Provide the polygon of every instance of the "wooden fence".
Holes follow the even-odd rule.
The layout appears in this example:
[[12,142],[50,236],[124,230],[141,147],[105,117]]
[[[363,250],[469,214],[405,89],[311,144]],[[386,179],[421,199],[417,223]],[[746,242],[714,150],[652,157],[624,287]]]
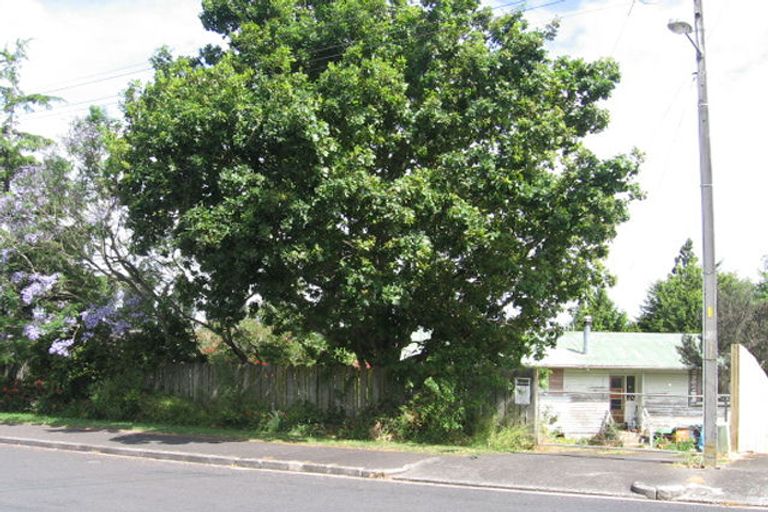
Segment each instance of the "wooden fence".
[[148,378],[148,385],[152,390],[196,400],[215,399],[225,392],[234,390],[246,397],[273,409],[284,410],[295,404],[309,403],[324,411],[342,410],[349,415],[354,415],[367,407],[391,400],[396,403],[402,399],[402,390],[383,368],[357,369],[350,367],[279,367],[273,366],[211,365],[203,363],[173,365],[161,368]]
[[[386,368],[357,369],[350,367],[297,367],[214,365],[203,363],[192,363],[163,367],[147,378],[147,385],[150,390],[197,400],[217,399],[223,393],[234,390],[246,397],[273,409],[284,410],[295,404],[309,403],[324,411],[339,410],[352,417],[364,409],[384,402],[403,403],[405,395],[404,388]],[[507,423],[519,423],[532,425],[535,419],[534,408],[535,390],[532,394],[530,405],[516,404],[512,385],[506,385],[490,391],[500,421]],[[523,370],[507,374],[509,383],[514,382],[514,377],[533,377],[532,371]]]

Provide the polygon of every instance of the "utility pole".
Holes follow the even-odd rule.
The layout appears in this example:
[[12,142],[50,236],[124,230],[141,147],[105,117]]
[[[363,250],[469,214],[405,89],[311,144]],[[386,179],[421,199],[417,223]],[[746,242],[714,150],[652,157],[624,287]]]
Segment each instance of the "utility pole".
[[[710,139],[705,44],[702,0],[694,0],[694,27],[684,21],[670,21],[668,27],[673,33],[685,35],[696,50],[697,67],[700,174],[703,244],[703,308],[702,312],[703,376],[704,435],[704,457],[705,467],[717,467],[718,348],[717,333],[717,281],[715,261],[714,238],[713,189]],[[695,40],[691,38],[690,33],[694,33]]]
[[708,100],[704,27],[702,0],[694,0],[694,22],[697,56],[698,111],[699,129],[700,175],[703,241],[703,362],[704,428],[704,455],[705,467],[717,467],[717,417],[718,395],[718,351],[717,328],[717,279],[715,261],[713,191]]

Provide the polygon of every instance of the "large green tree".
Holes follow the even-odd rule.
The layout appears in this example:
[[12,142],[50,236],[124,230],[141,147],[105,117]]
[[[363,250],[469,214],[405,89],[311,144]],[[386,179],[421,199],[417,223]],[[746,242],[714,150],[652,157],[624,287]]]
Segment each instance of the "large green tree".
[[694,252],[692,239],[688,239],[683,245],[674,261],[674,265],[667,278],[656,282],[651,286],[637,322],[639,329],[645,332],[671,332],[696,333],[701,331],[703,294],[702,287],[702,269]]
[[[678,332],[687,333],[680,351],[684,361],[692,367],[700,368],[702,364],[701,353],[702,311],[703,305],[702,270],[694,253],[691,240],[687,240],[676,257],[673,269],[665,280],[656,282],[650,289],[637,325],[645,332]],[[717,316],[718,346],[721,369],[721,390],[727,391],[730,346],[735,343],[742,344],[754,354],[766,370],[768,370],[768,352],[765,342],[768,338],[768,303],[763,294],[763,282],[753,283],[732,273],[718,272]]]
[[[718,278],[718,305],[717,309],[718,351],[720,357],[722,389],[726,393],[730,358],[730,345],[738,343],[748,349],[760,362],[764,369],[768,371],[768,310],[768,302],[762,297],[759,286],[748,280],[731,273],[719,273]],[[700,335],[686,337],[681,352],[683,360],[691,366],[697,368],[702,366]]]
[[543,45],[555,30],[531,30],[519,12],[497,16],[474,0],[426,1],[416,4],[402,0],[258,1],[204,0],[202,24],[226,38],[227,48],[206,47],[197,58],[173,58],[165,51],[156,56],[154,81],[130,89],[125,104],[127,146],[123,192],[139,248],[148,249],[169,239],[181,250],[194,285],[190,292],[209,319],[225,327],[235,325],[246,313],[246,304],[296,328],[322,333],[334,345],[351,350],[359,359],[381,364],[395,361],[418,328],[432,333],[420,357],[464,363],[507,356],[512,360],[555,338],[554,317],[566,301],[578,299],[589,285],[603,280],[602,260],[618,223],[627,219],[627,203],[640,194],[633,181],[640,159],[635,155],[600,160],[582,145],[583,136],[603,130],[609,117],[598,103],[609,95],[620,75],[614,62],[549,57]]

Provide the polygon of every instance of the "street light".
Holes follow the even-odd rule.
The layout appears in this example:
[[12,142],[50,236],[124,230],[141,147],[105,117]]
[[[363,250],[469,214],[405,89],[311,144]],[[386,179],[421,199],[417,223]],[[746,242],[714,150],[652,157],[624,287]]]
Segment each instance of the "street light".
[[[684,21],[670,21],[667,26],[673,33],[685,35],[696,49],[697,65],[699,140],[703,244],[703,346],[704,446],[704,461],[706,467],[717,467],[717,395],[718,391],[717,356],[717,279],[715,266],[714,243],[713,191],[706,72],[704,30],[702,0],[694,0],[694,27]],[[694,32],[695,40],[690,36]]]
[[670,20],[667,26],[673,33],[678,34],[683,34],[687,35],[692,33],[693,29],[691,25],[685,21],[677,20]]

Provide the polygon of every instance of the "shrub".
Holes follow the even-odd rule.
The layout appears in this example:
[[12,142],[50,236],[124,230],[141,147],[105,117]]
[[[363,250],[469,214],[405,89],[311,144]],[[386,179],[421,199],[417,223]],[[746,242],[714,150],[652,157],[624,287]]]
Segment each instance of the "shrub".
[[144,395],[140,401],[140,410],[137,418],[143,421],[161,423],[172,425],[190,425],[205,426],[210,423],[210,416],[203,406],[190,400],[178,397],[166,395]]
[[225,427],[260,429],[266,417],[267,409],[240,390],[230,387],[224,387],[216,398],[211,400],[205,404],[208,410],[212,426]]
[[524,425],[515,425],[511,426],[501,427],[496,429],[491,432],[486,441],[486,446],[491,449],[501,451],[511,451],[509,452],[531,450],[534,446],[534,439],[529,427]]
[[604,424],[600,432],[588,440],[588,445],[619,447],[624,446],[620,438],[618,429],[615,423],[608,421],[604,423]]
[[41,387],[19,380],[11,380],[2,385],[0,389],[0,410],[7,412],[21,412],[30,410],[32,404],[41,391]]
[[141,389],[142,379],[140,373],[128,372],[94,383],[89,390],[89,399],[91,407],[89,415],[99,419],[118,420],[131,420],[137,417],[141,409]]
[[428,377],[424,380],[423,385],[406,404],[400,407],[400,413],[394,420],[393,431],[398,439],[410,439],[428,442],[457,442],[465,440],[464,428],[465,412],[465,407],[457,393],[455,384],[449,380]]

